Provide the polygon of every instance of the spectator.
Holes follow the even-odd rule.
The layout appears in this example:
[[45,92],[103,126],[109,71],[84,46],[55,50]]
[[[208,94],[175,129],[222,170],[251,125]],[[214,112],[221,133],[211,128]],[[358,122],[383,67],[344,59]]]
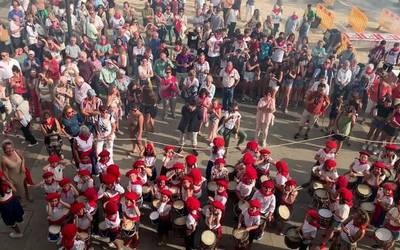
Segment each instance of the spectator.
[[300,25],[300,21],[298,15],[297,16],[296,12],[292,12],[294,13],[287,19],[285,26],[285,35],[288,36],[291,34],[293,34],[299,29]]
[[233,102],[234,90],[238,83],[239,83],[240,77],[240,76],[237,70],[233,67],[233,63],[229,61],[226,67],[220,71],[219,76],[222,77],[223,93],[223,110],[227,111],[231,109]]
[[270,87],[264,93],[263,97],[259,100],[257,107],[256,120],[256,133],[255,138],[262,138],[262,140],[261,147],[265,147],[269,131],[270,126],[273,124],[274,118],[275,118],[274,113],[276,111],[275,104],[275,99],[272,95],[273,91]]
[[13,106],[14,116],[12,119],[16,122],[21,126],[21,130],[25,139],[25,141],[29,143],[27,147],[31,147],[37,145],[38,143],[34,136],[33,136],[31,131],[30,128],[32,117],[30,113],[29,105],[28,101],[24,100],[22,96],[17,94],[14,94],[10,96],[10,101]]
[[175,117],[176,99],[179,93],[179,89],[178,84],[176,77],[172,75],[172,69],[168,67],[165,71],[165,76],[160,83],[160,95],[163,106],[163,120],[166,120],[167,116],[167,104],[170,108],[170,110],[172,118],[175,119]]
[[369,56],[369,63],[375,64],[374,65],[376,69],[377,67],[382,60],[383,60],[386,52],[386,50],[385,45],[386,47],[386,41],[384,40],[382,40],[379,44],[369,51],[368,58]]

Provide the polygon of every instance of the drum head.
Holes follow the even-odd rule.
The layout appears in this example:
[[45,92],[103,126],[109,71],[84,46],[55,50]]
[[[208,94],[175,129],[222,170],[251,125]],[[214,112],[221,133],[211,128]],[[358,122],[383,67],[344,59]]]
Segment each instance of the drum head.
[[148,186],[143,186],[142,189],[142,193],[145,194],[149,193],[150,191],[150,187]]
[[380,228],[375,231],[375,237],[379,240],[384,242],[391,241],[393,237],[391,231],[387,230],[389,229],[384,228]]
[[327,209],[320,209],[319,208],[318,213],[320,216],[320,217],[325,218],[331,218],[333,215],[331,211]]
[[180,226],[181,226],[185,225],[186,221],[186,217],[184,216],[180,217],[179,217],[174,220],[174,224]]
[[152,211],[154,212],[151,212],[149,216],[150,220],[157,220],[159,217],[159,213],[156,211]]
[[369,194],[371,194],[371,188],[367,185],[363,184],[359,184],[357,187],[357,191],[362,195],[366,195],[365,196]]
[[158,208],[160,207],[161,201],[157,199],[153,200],[152,203],[153,207]]
[[184,208],[184,202],[182,200],[178,200],[173,202],[173,206],[174,208],[179,210]]
[[133,221],[129,220],[125,220],[122,224],[122,229],[126,231],[129,231],[133,229],[134,228],[134,224],[135,224]]
[[216,236],[212,231],[208,230],[204,231],[201,235],[201,243],[202,241],[205,245],[209,246],[212,246],[216,241]]
[[228,185],[228,190],[231,191],[235,191],[236,190],[237,182],[235,181],[230,181]]
[[53,234],[57,234],[60,233],[61,229],[61,226],[55,225],[50,225],[49,228],[49,233]]
[[318,198],[322,199],[326,199],[328,198],[328,194],[326,189],[320,188],[322,189],[319,189],[315,190],[315,194]]
[[217,190],[217,186],[216,182],[212,181],[208,183],[207,186],[209,191],[213,192]]
[[322,183],[318,181],[316,181],[312,183],[312,189],[315,190],[322,189],[324,187]]
[[289,208],[285,205],[280,205],[278,208],[278,212],[282,219],[287,220],[288,220],[290,216],[290,212]]
[[249,207],[249,205],[247,201],[239,201],[238,204],[239,209],[243,210],[242,211]]
[[270,179],[268,175],[262,175],[260,178],[261,183],[264,183],[262,182],[266,181]]
[[242,240],[242,239],[246,238],[246,232],[248,235],[248,232],[244,229],[234,229],[232,233],[233,237],[238,240]]
[[106,230],[107,228],[106,223],[107,222],[103,221],[101,223],[100,221],[98,228],[99,226],[99,230]]
[[375,210],[375,206],[373,202],[362,202],[360,206],[363,211],[370,213],[374,211]]

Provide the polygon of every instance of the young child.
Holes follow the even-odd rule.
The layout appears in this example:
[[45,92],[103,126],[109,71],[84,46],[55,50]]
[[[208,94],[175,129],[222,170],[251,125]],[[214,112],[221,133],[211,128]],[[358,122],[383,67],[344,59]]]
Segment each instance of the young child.
[[191,154],[190,154],[185,157],[186,169],[185,173],[189,173],[191,170],[192,169],[197,167],[197,157],[195,155]]
[[90,237],[91,232],[91,228],[93,219],[92,215],[87,211],[85,209],[85,204],[81,202],[76,202],[71,205],[71,210],[70,208],[71,213],[74,215],[74,223],[77,227],[79,232],[86,232]]
[[118,203],[115,202],[111,200],[105,204],[105,210],[104,208],[105,214],[105,220],[106,227],[111,244],[112,243],[114,243],[121,230],[121,221],[119,213],[119,208]]
[[163,246],[167,244],[168,236],[169,229],[171,228],[171,217],[170,213],[171,211],[172,205],[170,201],[172,196],[172,192],[171,191],[167,189],[162,189],[164,190],[161,190],[162,197],[161,199],[161,203],[157,210],[159,214],[159,222],[157,230],[159,237],[158,247],[159,246]]
[[92,153],[87,152],[83,152],[79,154],[79,170],[88,170],[91,174],[92,172],[92,161],[90,157],[90,154]]
[[201,205],[200,201],[193,197],[191,197],[187,199],[186,204],[186,208],[188,212],[188,214],[186,217],[186,226],[185,245],[186,249],[194,249],[195,247],[195,240],[197,229],[201,215],[199,211]]
[[94,181],[91,177],[89,170],[85,169],[84,170],[80,170],[74,178],[74,180],[76,184],[77,189],[80,195],[81,195],[89,188],[93,188],[94,186]]
[[214,165],[211,170],[211,178],[209,178],[213,181],[222,180],[220,179],[229,180],[229,174],[228,170],[225,166],[225,161],[223,158],[219,158],[215,160]]
[[213,139],[213,145],[211,151],[210,157],[207,165],[206,172],[206,177],[207,181],[210,181],[211,177],[211,172],[212,168],[214,165],[215,160],[220,158],[224,158],[226,152],[225,147],[225,143],[223,138],[221,137],[217,137]]
[[61,197],[59,193],[50,193],[46,195],[47,205],[47,212],[48,216],[47,217],[49,225],[62,225],[65,221],[67,214],[69,213],[70,205],[60,200],[60,196]]
[[127,191],[130,192],[136,193],[138,197],[137,201],[139,204],[140,206],[143,201],[142,198],[143,187],[143,183],[140,177],[138,177],[139,171],[136,169],[131,169],[126,173],[126,177],[128,177],[129,181],[127,188]]
[[311,209],[307,211],[306,216],[301,226],[300,227],[300,233],[302,237],[303,241],[301,241],[299,250],[304,250],[308,249],[308,248],[314,239],[316,238],[318,230],[320,227],[319,221],[320,221],[319,215],[317,210]]
[[61,246],[60,250],[79,249],[85,249],[86,247],[85,242],[77,239],[78,227],[74,224],[66,224],[62,226],[61,235]]
[[207,210],[205,214],[205,222],[207,229],[213,231],[217,237],[218,241],[222,239],[222,219],[223,213],[225,209],[225,205],[219,201],[216,200],[211,203],[211,205]]
[[370,167],[370,165],[368,161],[370,155],[368,152],[364,151],[360,151],[359,153],[359,157],[355,159],[354,160],[351,164],[349,168],[350,168],[350,176],[357,177],[357,182],[355,183],[361,183],[362,179],[363,176],[369,171]]
[[236,197],[240,200],[249,200],[251,197],[253,190],[255,186],[255,181],[257,177],[257,173],[255,169],[253,167],[249,166],[248,166],[245,173],[236,187]]
[[85,205],[85,211],[92,215],[92,216],[96,213],[97,209],[98,194],[95,188],[89,188],[85,191],[84,196],[86,197],[87,201]]
[[70,205],[74,203],[76,198],[79,194],[79,193],[76,189],[72,184],[70,179],[66,178],[64,178],[59,182],[61,189],[61,193],[60,193],[62,201]]
[[49,164],[44,167],[43,168],[43,172],[51,172],[55,175],[53,177],[55,181],[59,182],[60,181],[64,178],[63,173],[65,166],[61,161],[61,159],[58,155],[54,154],[49,156],[48,159]]
[[[125,201],[122,205],[122,211],[123,215],[122,224],[126,223],[128,221],[132,221],[136,223],[139,223],[141,214],[138,205],[136,201],[140,198],[137,193],[131,192],[126,192],[124,196],[125,196]],[[138,228],[135,228],[136,232],[134,236],[124,240],[124,245],[130,247],[134,249],[138,246],[139,242],[139,235]],[[139,224],[135,224],[135,227],[138,225]]]
[[202,185],[206,180],[202,175],[201,170],[198,168],[192,168],[189,173],[189,176],[191,176],[193,180],[193,188],[194,196],[199,199],[202,195]]
[[279,160],[281,161],[276,162],[276,167],[277,171],[275,179],[275,184],[277,188],[277,190],[281,193],[287,180],[291,179],[290,178],[287,163],[283,160]]
[[166,176],[160,175],[156,180],[156,184],[152,186],[151,191],[151,192],[153,199],[161,200],[162,197],[161,190],[168,189],[167,185],[166,184],[168,180]]
[[104,200],[104,202],[111,200],[117,203],[119,203],[121,196],[125,191],[123,187],[117,182],[117,178],[113,175],[106,173],[107,174],[103,174],[101,179],[102,183],[99,188],[98,194],[98,198]]
[[156,153],[154,147],[154,145],[150,143],[146,144],[142,157],[144,158],[145,167],[151,169],[152,173],[150,178],[150,181],[155,181],[157,176],[157,173],[155,165],[156,161]]
[[225,180],[219,180],[217,181],[216,182],[217,186],[217,190],[215,190],[214,195],[213,197],[208,197],[210,201],[218,201],[222,203],[225,206],[228,199],[228,194],[226,190],[227,190],[228,186],[228,182]]
[[258,177],[260,177],[264,175],[269,176],[270,174],[270,170],[269,172],[270,166],[271,164],[275,164],[272,158],[271,157],[271,151],[267,149],[261,149],[259,152],[259,156],[257,160],[255,161],[254,165],[257,171]]
[[240,215],[239,220],[237,227],[238,228],[244,228],[248,233],[249,231],[249,246],[248,244],[249,250],[254,239],[258,238],[259,230],[258,230],[261,223],[261,218],[260,213],[261,203],[258,199],[253,199],[249,201],[249,208],[243,210]]
[[182,177],[182,182],[180,190],[180,197],[185,203],[190,197],[194,197],[194,193],[193,178],[190,176],[186,175]]
[[377,228],[379,228],[383,223],[385,218],[386,212],[386,211],[390,210],[394,205],[394,193],[395,189],[393,185],[390,183],[385,183],[382,187],[378,189],[376,198],[375,199],[375,208],[374,213],[371,220],[371,224]]
[[166,175],[167,172],[172,169],[173,166],[179,159],[183,157],[179,154],[174,152],[175,148],[172,146],[168,145],[164,147],[164,156],[162,160],[162,165],[160,173],[160,175]]
[[110,153],[108,150],[104,149],[99,153],[98,157],[99,157],[96,167],[98,171],[99,174],[101,174],[105,173],[108,166],[111,165],[110,157]]
[[328,140],[327,142],[326,140],[325,147],[323,148],[318,150],[315,155],[314,158],[316,161],[315,165],[323,165],[326,160],[331,159],[336,159],[336,151],[337,146],[336,142],[332,140]]
[[61,189],[60,185],[59,184],[54,178],[54,173],[49,171],[44,173],[43,173],[42,177],[43,179],[42,181],[32,186],[33,187],[41,187],[44,189],[45,195],[46,195],[50,193],[56,193],[60,191]]

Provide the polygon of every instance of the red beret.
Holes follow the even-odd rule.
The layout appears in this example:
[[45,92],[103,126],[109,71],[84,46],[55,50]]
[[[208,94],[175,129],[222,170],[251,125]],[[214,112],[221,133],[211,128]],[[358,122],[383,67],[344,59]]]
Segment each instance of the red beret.
[[217,158],[214,162],[215,165],[224,164],[226,164],[226,162],[224,158]]
[[76,213],[77,215],[79,211],[85,207],[85,204],[81,202],[76,202],[72,204],[70,209],[71,213],[76,215]]
[[112,215],[116,213],[119,209],[119,207],[117,203],[111,200],[108,202],[107,203],[105,207],[105,213],[108,215]]
[[348,178],[347,180],[346,176],[341,175],[341,177],[340,175],[336,181],[336,185],[339,187],[337,188],[346,188],[348,185]]
[[292,179],[288,180],[287,180],[285,184],[287,186],[297,186],[297,184],[296,180]]
[[61,232],[63,239],[69,240],[73,239],[76,235],[78,230],[77,231],[77,226],[75,224],[69,223],[71,224],[65,224],[62,228]]
[[191,176],[187,175],[186,175],[182,177],[182,182],[186,180],[190,182],[191,183],[193,183],[193,178]]
[[60,194],[56,192],[52,192],[54,193],[48,193],[46,196],[46,200],[49,201],[56,199],[59,199],[60,198]]
[[160,175],[157,179],[158,182],[162,181],[166,181],[164,182],[168,181],[168,179],[165,175]]
[[90,176],[90,171],[86,169],[81,169],[83,170],[79,170],[78,173],[79,175],[86,176]]
[[168,189],[164,189],[159,192],[163,195],[165,195],[170,198],[172,195],[172,191]]
[[0,171],[0,177],[1,179],[4,175],[4,173],[1,169]]
[[66,185],[71,183],[71,180],[68,178],[63,178],[59,183],[60,186],[62,187]]
[[257,172],[255,168],[251,166],[247,166],[246,169],[245,176],[250,179],[257,179]]
[[315,220],[319,220],[319,216],[318,211],[314,209],[311,209],[307,211],[307,216],[308,216]]
[[329,160],[326,160],[324,164],[327,169],[331,170],[335,168],[336,168],[336,161],[332,159],[327,159]]
[[136,201],[139,197],[139,195],[137,193],[133,192],[126,192],[125,195],[125,199],[133,201]]
[[61,158],[56,154],[52,154],[54,155],[50,155],[48,158],[48,162],[51,163],[55,163],[61,161]]
[[219,147],[223,147],[225,146],[225,142],[223,138],[224,137],[217,137],[213,139],[213,142],[214,146]]
[[186,206],[189,211],[198,210],[200,208],[201,204],[200,202],[197,198],[193,197],[188,197],[190,198],[187,198],[186,202]]
[[228,188],[228,182],[225,180],[220,180],[216,181],[217,186],[223,186],[225,189]]
[[267,180],[263,182],[262,183],[262,187],[266,188],[270,188],[271,189],[275,187],[274,182],[271,180]]
[[115,176],[107,173],[106,173],[104,174],[103,174],[101,179],[103,183],[107,185],[114,184],[117,179]]
[[53,172],[48,171],[44,173],[43,172],[42,178],[45,179],[51,177],[55,176],[54,175]]
[[337,143],[333,140],[329,140],[327,141],[326,141],[325,145],[327,148],[331,148],[332,149],[337,148]]
[[258,145],[257,141],[253,140],[251,141],[249,141],[246,146],[246,148],[253,151],[257,151],[258,147]]
[[90,201],[96,201],[98,200],[98,196],[97,192],[95,188],[89,188],[85,190],[84,196]]
[[225,206],[219,201],[218,200],[214,200],[212,203],[212,207],[213,205],[214,207],[223,211],[225,208]]
[[383,188],[384,189],[391,191],[395,191],[395,186],[391,183],[386,183],[382,186]]
[[386,164],[385,163],[380,161],[377,161],[373,163],[373,167],[376,168],[383,168],[381,169],[386,168]]
[[346,188],[341,188],[338,190],[343,200],[348,201],[346,202],[352,201],[353,197],[353,195],[351,191]]
[[117,178],[119,178],[121,176],[120,171],[118,165],[114,164],[112,164],[108,166],[106,171],[107,173],[112,175],[116,177]]
[[258,152],[262,155],[266,155],[271,154],[271,151],[268,149],[262,149]]
[[247,152],[243,154],[242,159],[243,165],[244,163],[247,167],[247,165],[251,165],[254,164],[255,160],[253,156],[250,152]]
[[164,151],[166,152],[171,150],[174,151],[175,150],[174,146],[168,145],[164,147]]
[[257,199],[253,199],[249,201],[249,206],[251,207],[260,208],[261,206],[261,202]]
[[133,169],[129,170],[126,174],[125,173],[126,177],[130,177],[130,175],[134,174],[138,175],[139,173],[138,169]]
[[389,151],[397,151],[398,149],[397,145],[395,144],[389,144],[385,146],[385,149]]
[[285,175],[286,174],[290,171],[288,171],[288,166],[286,162],[287,161],[281,160],[279,161],[277,161],[276,164],[276,168],[278,172]]
[[175,163],[174,162],[173,169],[180,170],[184,170],[185,168],[184,164],[179,162]]
[[97,155],[100,157],[109,157],[110,156],[110,152],[108,150],[104,149]]
[[200,183],[202,180],[202,174],[200,169],[198,168],[192,168],[189,174],[193,179],[193,183],[196,185]]
[[191,166],[192,165],[196,164],[197,160],[196,156],[192,154],[190,154],[186,156],[185,160],[187,164]]
[[133,163],[132,167],[133,165],[133,168],[137,168],[145,165],[145,162],[142,160],[137,160]]
[[145,147],[146,147],[146,150],[151,151],[149,150],[154,150],[154,148],[153,144],[149,143],[147,143]]
[[369,157],[370,157],[370,153],[366,151],[360,151],[359,154],[361,155],[365,155]]

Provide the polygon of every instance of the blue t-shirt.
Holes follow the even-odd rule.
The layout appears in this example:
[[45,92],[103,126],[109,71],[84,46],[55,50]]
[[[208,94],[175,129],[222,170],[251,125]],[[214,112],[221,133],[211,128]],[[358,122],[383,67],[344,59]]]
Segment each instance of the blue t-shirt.
[[253,0],[247,0],[247,5],[253,5],[254,7],[255,1]]
[[83,119],[81,115],[79,114],[77,114],[75,115],[69,119],[67,119],[63,117],[61,121],[62,125],[64,129],[70,136],[74,137],[78,136],[80,129],[81,124],[82,126],[83,120]]

